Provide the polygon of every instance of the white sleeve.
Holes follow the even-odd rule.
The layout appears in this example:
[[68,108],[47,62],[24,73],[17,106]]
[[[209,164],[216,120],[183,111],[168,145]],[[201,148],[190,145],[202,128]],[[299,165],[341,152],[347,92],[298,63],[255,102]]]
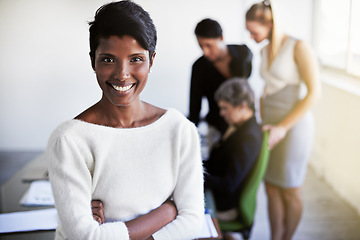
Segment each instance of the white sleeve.
[[88,154],[86,148],[81,146],[81,141],[74,141],[73,138],[66,136],[59,137],[58,134],[53,134],[50,139],[47,151],[47,156],[49,163],[49,175],[55,200],[55,204],[58,214],[63,232],[59,234],[65,234],[67,239],[108,239],[129,240],[129,235],[125,223],[121,222],[116,222],[99,225],[97,221],[93,220],[91,208],[92,192],[92,187],[91,164],[85,161],[91,159],[91,154]]
[[173,240],[177,239],[182,240],[195,238],[201,232],[204,209],[203,180],[203,172],[200,147],[200,139],[195,126],[190,122],[184,125],[180,131],[181,135],[180,140],[180,157],[178,177],[175,189],[173,195],[174,201],[178,211],[178,215],[176,219],[152,235],[155,240]]

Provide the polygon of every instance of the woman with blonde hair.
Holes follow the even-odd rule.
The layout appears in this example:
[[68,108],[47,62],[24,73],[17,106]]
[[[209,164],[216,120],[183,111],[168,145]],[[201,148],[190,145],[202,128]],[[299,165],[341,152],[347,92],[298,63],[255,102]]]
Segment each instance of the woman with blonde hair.
[[[308,158],[312,147],[314,128],[313,118],[309,110],[319,98],[321,89],[318,74],[318,68],[314,54],[306,43],[282,32],[279,28],[274,10],[269,1],[264,1],[253,5],[246,13],[246,26],[252,38],[258,43],[266,39],[270,42],[261,50],[262,60],[260,70],[266,84],[260,104],[263,128],[270,131],[269,146],[272,149],[268,168],[265,177],[269,216],[271,231],[271,240],[286,240],[291,239],[299,223],[302,213],[302,203],[301,188],[306,174]],[[306,97],[300,97],[300,86],[304,83],[307,89]]]

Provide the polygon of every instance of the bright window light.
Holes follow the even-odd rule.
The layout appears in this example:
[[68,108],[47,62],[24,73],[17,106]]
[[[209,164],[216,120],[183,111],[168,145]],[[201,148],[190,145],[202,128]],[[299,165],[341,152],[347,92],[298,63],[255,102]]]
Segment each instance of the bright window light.
[[315,11],[316,27],[315,35],[316,39],[316,49],[322,65],[338,69],[352,75],[360,76],[360,0],[319,0]]

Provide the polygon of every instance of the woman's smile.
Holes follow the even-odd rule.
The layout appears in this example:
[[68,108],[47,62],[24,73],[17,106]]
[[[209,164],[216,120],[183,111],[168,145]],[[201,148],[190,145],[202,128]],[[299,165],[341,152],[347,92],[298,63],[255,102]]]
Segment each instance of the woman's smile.
[[135,83],[131,84],[120,85],[116,84],[108,83],[108,85],[109,85],[117,91],[124,93],[129,92],[130,92],[129,90],[133,88],[135,85]]

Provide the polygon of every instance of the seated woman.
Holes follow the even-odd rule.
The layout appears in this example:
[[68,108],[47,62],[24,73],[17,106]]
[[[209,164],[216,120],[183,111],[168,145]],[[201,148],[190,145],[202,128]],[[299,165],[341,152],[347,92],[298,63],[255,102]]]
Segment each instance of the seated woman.
[[257,123],[254,114],[254,95],[248,83],[245,79],[237,78],[233,78],[224,82],[218,89],[215,94],[215,99],[220,107],[220,114],[230,126],[228,130],[217,144],[213,148],[207,161],[204,161],[204,166],[207,173],[205,176],[205,187],[211,190],[213,194],[217,211],[216,216],[221,220],[227,221],[235,219],[237,215],[236,207],[238,204],[239,194],[242,185],[257,159],[259,153],[261,148],[262,136],[261,128]]
[[[102,92],[101,100],[73,119],[65,122],[54,131],[50,138],[47,151],[49,162],[49,173],[60,223],[56,231],[56,239],[193,239],[201,230],[204,211],[203,192],[203,177],[199,138],[196,127],[175,109],[162,109],[140,100],[139,96],[146,84],[155,57],[156,35],[155,27],[148,13],[135,3],[128,1],[108,3],[97,10],[94,21],[90,22],[90,56],[93,69]],[[98,200],[102,202],[106,219],[101,219],[102,225],[92,218],[91,200]]]

